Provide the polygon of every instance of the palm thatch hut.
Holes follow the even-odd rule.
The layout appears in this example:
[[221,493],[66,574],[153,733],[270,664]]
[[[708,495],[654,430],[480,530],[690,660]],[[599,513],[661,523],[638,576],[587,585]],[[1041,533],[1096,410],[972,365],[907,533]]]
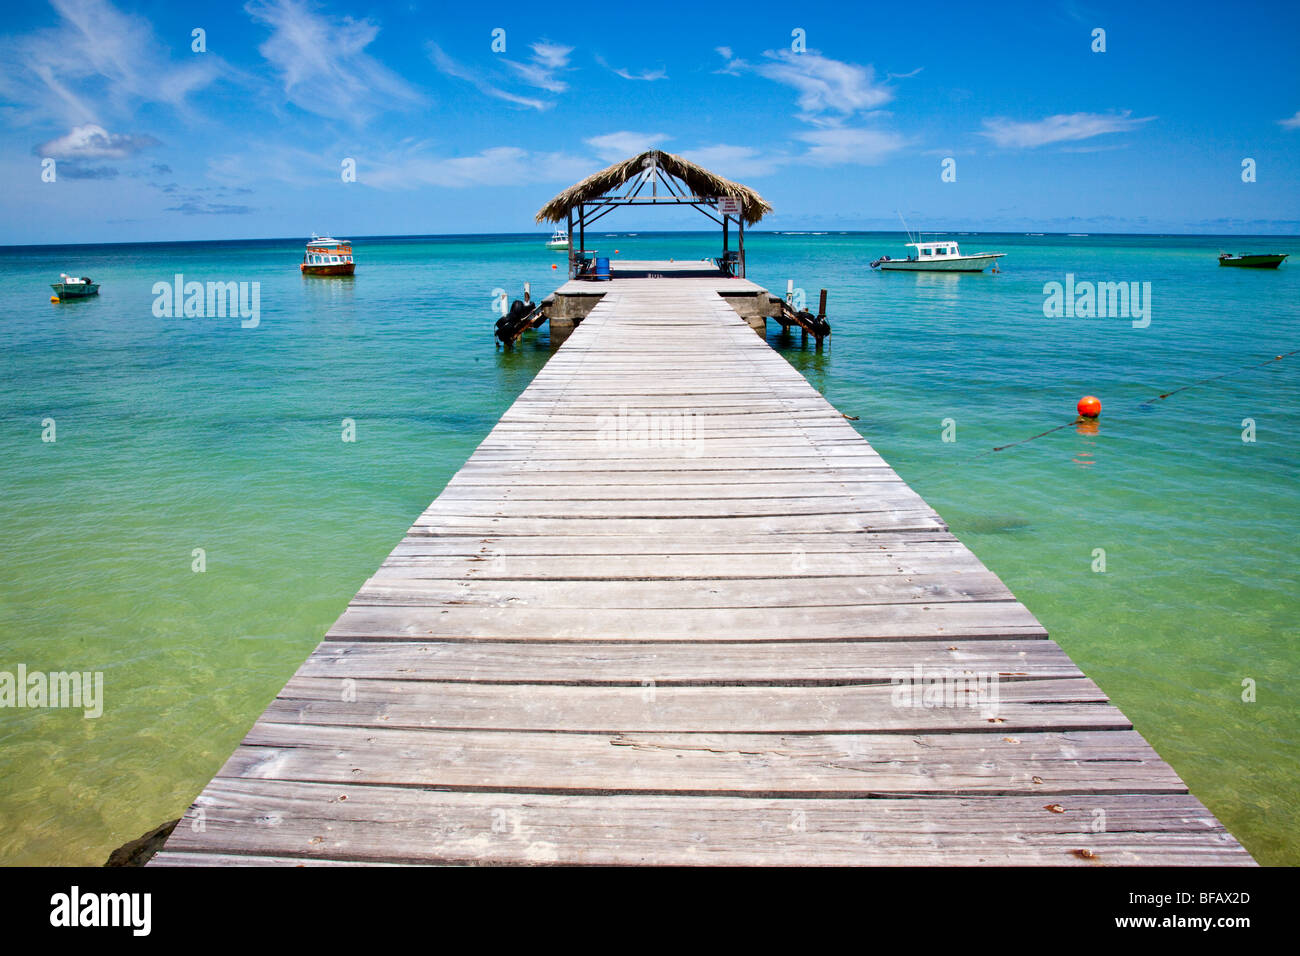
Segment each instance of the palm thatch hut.
[[[535,221],[557,223],[566,221],[571,277],[576,277],[590,270],[591,263],[585,247],[585,228],[620,206],[655,205],[689,205],[722,226],[723,252],[718,266],[732,275],[743,277],[745,273],[744,248],[744,228],[761,220],[772,208],[755,190],[720,176],[678,155],[652,149],[615,164],[586,178],[562,192],[539,210]],[[738,229],[738,250],[729,249],[730,226],[733,221]],[[578,243],[574,249],[575,211]]]

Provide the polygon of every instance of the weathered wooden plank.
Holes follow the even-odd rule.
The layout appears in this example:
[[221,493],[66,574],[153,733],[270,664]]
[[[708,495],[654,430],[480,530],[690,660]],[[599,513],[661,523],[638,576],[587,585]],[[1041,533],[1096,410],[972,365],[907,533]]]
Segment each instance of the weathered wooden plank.
[[[778,413],[769,416],[770,420],[763,423],[749,416],[731,423],[721,422],[719,415],[695,422],[699,434],[732,438],[755,437],[777,438],[806,436],[814,438],[861,437],[847,419],[825,414],[821,414],[810,419]],[[535,423],[501,420],[488,432],[489,436],[522,438],[533,436],[595,438],[604,430],[598,419],[574,419],[563,417],[554,420],[549,417]]]
[[899,672],[900,684],[833,686],[662,687],[651,681],[640,687],[450,683],[397,680],[293,677],[268,708],[263,719],[279,722],[383,728],[554,731],[601,733],[647,732],[662,733],[991,733],[1004,735],[1047,730],[1129,730],[1133,726],[1090,680],[1085,679],[1010,681],[957,667],[916,676],[931,681],[928,702],[922,685],[913,693],[911,669]]
[[807,383],[751,378],[744,384],[719,384],[715,382],[688,384],[675,379],[671,388],[664,388],[662,377],[657,383],[650,375],[638,381],[632,376],[622,376],[605,384],[597,384],[585,377],[577,383],[560,381],[551,386],[544,380],[535,380],[528,393],[530,401],[596,402],[634,409],[640,401],[651,403],[699,400],[724,404],[754,400],[763,404],[787,399],[814,400],[821,395]]
[[840,498],[851,500],[908,500],[902,491],[913,493],[899,480],[882,479],[877,481],[810,482],[770,483],[759,486],[717,482],[627,483],[592,485],[574,485],[472,484],[461,481],[450,483],[439,496],[438,501],[469,499],[499,501],[541,501],[574,504],[590,501],[726,501],[730,500]]
[[589,487],[649,482],[687,488],[696,483],[730,482],[740,487],[799,481],[897,481],[897,475],[884,464],[852,468],[819,464],[781,468],[732,469],[722,466],[688,471],[657,466],[628,474],[626,470],[610,471],[556,467],[539,468],[520,465],[493,468],[486,463],[467,463],[447,486],[528,482],[532,486],[566,486],[581,485]]
[[844,734],[638,733],[596,734],[557,732],[456,731],[342,727],[260,720],[222,770],[220,776],[512,792],[544,792],[879,796],[888,794],[1033,793],[1041,795],[1108,793],[1186,793],[1186,786],[1135,731],[1023,732],[1007,739],[995,734]]
[[[205,816],[201,834],[181,825],[155,862],[161,866],[234,862],[249,865],[333,864],[349,860],[383,863],[453,862],[483,864],[796,865],[1249,865],[1252,860],[1200,802],[1187,795],[1096,794],[1051,803],[1038,797],[942,797],[859,800],[771,799],[726,797],[594,796],[462,792],[218,778],[196,803]],[[210,853],[209,847],[224,847],[228,855]]]
[[723,642],[877,640],[938,638],[998,639],[1047,637],[1042,625],[1018,602],[966,602],[925,604],[889,604],[842,607],[697,608],[693,609],[644,608],[632,613],[623,608],[569,609],[522,606],[453,605],[436,607],[350,605],[327,634],[334,640],[488,639],[576,641],[718,641]]
[[663,468],[680,471],[731,470],[751,467],[780,468],[827,467],[843,460],[845,464],[866,467],[880,463],[880,459],[849,448],[842,454],[829,449],[812,450],[796,455],[788,449],[756,449],[732,456],[721,456],[705,448],[695,453],[683,448],[658,448],[653,446],[604,449],[597,451],[578,449],[571,452],[476,452],[473,459],[479,465],[519,462],[523,471],[539,471],[558,466],[562,470],[638,471],[643,468]]
[[970,552],[946,545],[942,550],[897,552],[871,551],[822,554],[811,557],[806,553],[781,552],[763,556],[731,554],[581,555],[524,554],[488,549],[481,553],[430,554],[411,549],[395,550],[376,573],[376,579],[391,574],[414,578],[546,580],[587,580],[660,579],[685,580],[732,579],[763,579],[778,575],[785,581],[808,578],[874,575],[903,575],[976,572],[986,570]]
[[[686,403],[659,409],[660,414],[695,412],[697,422],[706,427],[720,428],[730,421],[743,421],[752,425],[766,421],[804,419],[827,422],[844,421],[843,415],[823,404],[819,406],[811,402],[804,402],[797,405],[785,404],[757,407],[745,403],[711,407],[702,409]],[[538,403],[529,405],[519,413],[508,412],[502,417],[508,422],[524,422],[543,418],[549,422],[591,422],[598,426],[609,421],[610,415],[618,409],[596,404],[582,406],[557,403]]]
[[694,533],[727,536],[734,534],[802,534],[823,532],[944,531],[947,527],[932,510],[919,508],[880,512],[808,513],[792,515],[737,515],[721,517],[669,516],[642,518],[610,518],[491,516],[442,512],[420,517],[407,533],[412,536],[426,533],[483,535],[508,533],[512,535],[599,535],[637,535],[652,537],[662,533],[680,533],[688,529]]
[[800,516],[855,515],[892,518],[901,513],[930,515],[937,524],[938,518],[919,496],[909,492],[873,498],[840,496],[765,498],[754,498],[738,504],[734,499],[681,498],[675,499],[579,499],[567,505],[561,501],[538,499],[487,499],[457,494],[439,497],[418,519],[417,525],[437,524],[442,515],[543,519],[693,519],[714,518],[727,519]]
[[793,582],[777,577],[747,579],[649,580],[473,580],[411,576],[402,569],[388,569],[376,574],[360,588],[353,602],[358,605],[399,605],[408,607],[462,605],[546,607],[550,609],[733,608],[764,608],[857,607],[865,605],[982,601],[1015,602],[1014,596],[996,576],[985,570],[970,569],[911,575],[891,574],[815,578]]
[[540,554],[561,555],[640,555],[733,554],[741,556],[763,556],[779,559],[775,567],[797,568],[813,555],[838,554],[847,560],[867,552],[896,553],[929,547],[948,548],[959,542],[951,532],[938,530],[927,531],[829,532],[813,534],[732,534],[725,536],[684,533],[647,535],[513,535],[508,525],[489,534],[474,535],[429,528],[410,534],[395,547],[393,554],[478,554],[494,557]]
[[640,687],[650,680],[658,686],[827,686],[891,682],[899,673],[967,671],[998,674],[1003,680],[1072,679],[1084,676],[1055,641],[1039,639],[1009,641],[986,640],[866,642],[676,643],[529,643],[482,641],[410,642],[323,641],[298,671],[297,677],[412,680]]
[[[168,868],[189,867],[341,867],[402,866],[403,862],[368,859],[354,859],[342,860],[318,858],[307,856],[272,856],[259,853],[220,852],[187,852],[170,850],[170,839],[167,847],[150,859],[148,866]],[[250,828],[249,821],[240,821],[237,828],[255,840],[259,835],[255,829]],[[428,860],[422,862],[429,864],[437,861]],[[255,828],[258,821],[250,821]],[[177,844],[183,843],[184,839],[178,839]]]
[[941,524],[939,517],[917,496],[893,496],[882,499],[840,497],[800,498],[754,498],[739,504],[734,499],[680,498],[641,499],[637,498],[589,499],[574,502],[566,510],[562,502],[534,498],[500,499],[449,496],[436,501],[416,520],[419,527],[438,524],[443,515],[459,518],[505,518],[571,520],[616,520],[648,519],[653,520],[714,519],[796,518],[805,514],[811,518],[836,518],[840,516],[854,516],[893,523],[904,516],[909,520],[920,514],[932,520],[931,528]]
[[[860,440],[860,436],[849,425],[823,421],[792,425],[789,417],[760,424],[752,422],[723,426],[698,418],[689,421],[689,436],[704,441],[749,441],[772,445],[811,438],[817,443],[850,443]],[[592,419],[553,421],[549,419],[534,423],[509,423],[494,428],[483,441],[490,444],[509,442],[528,444],[538,441],[554,442],[590,442],[598,444],[620,438],[619,423]],[[622,439],[631,438],[629,424],[623,428]]]
[[486,439],[474,453],[481,460],[513,460],[518,457],[542,460],[565,459],[602,459],[610,457],[644,457],[649,453],[685,458],[742,456],[791,458],[806,456],[810,450],[816,455],[848,453],[861,456],[861,445],[859,441],[841,437],[822,439],[814,443],[794,438],[743,438],[705,437],[695,434],[690,419],[657,423],[653,432],[631,425],[620,434],[617,423],[610,425],[608,436],[596,438],[532,439]]

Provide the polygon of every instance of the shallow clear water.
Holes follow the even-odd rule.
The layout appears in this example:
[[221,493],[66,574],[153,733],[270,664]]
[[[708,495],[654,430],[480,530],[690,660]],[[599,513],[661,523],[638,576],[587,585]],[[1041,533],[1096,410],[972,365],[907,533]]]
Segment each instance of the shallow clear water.
[[[551,353],[545,331],[508,353],[493,347],[492,289],[545,295],[561,281],[560,258],[534,236],[357,240],[358,275],[350,281],[300,278],[301,241],[0,249],[0,439],[4,452],[0,533],[0,669],[104,671],[106,712],[92,721],[71,710],[0,710],[0,862],[100,864],[112,848],[184,810],[350,599]],[[1143,405],[1160,394],[1300,347],[1300,260],[1272,272],[1217,268],[1219,249],[1300,252],[1300,240],[1176,237],[959,236],[964,250],[1008,252],[1000,275],[881,274],[866,268],[872,258],[903,253],[898,235],[747,235],[750,278],[778,292],[791,277],[814,304],[818,287],[830,289],[831,344],[820,352],[770,331],[769,339],[873,444],[1008,585],[1262,863],[1300,863],[1300,734],[1291,695],[1297,673],[1299,355]],[[244,330],[237,319],[156,319],[151,286],[180,272],[190,281],[260,281],[260,326]],[[1125,318],[1044,318],[1043,284],[1075,278],[1151,282],[1151,325],[1141,330]],[[696,258],[717,253],[714,235],[618,235],[595,243],[623,258]],[[1076,399],[1090,392],[1106,406],[1095,435],[1070,427],[997,453],[988,451],[1072,421]],[[49,304],[47,286],[63,270],[104,283],[96,300]],[[356,442],[340,440],[345,417],[356,421]],[[43,419],[55,419],[57,442],[42,441]],[[192,571],[194,548],[206,551],[206,572]],[[1255,420],[1256,442],[1241,441],[1245,418]],[[1095,548],[1105,549],[1106,572],[1093,572]],[[953,419],[956,442],[943,442],[944,419]],[[1243,680],[1254,681],[1256,701],[1243,702]]]

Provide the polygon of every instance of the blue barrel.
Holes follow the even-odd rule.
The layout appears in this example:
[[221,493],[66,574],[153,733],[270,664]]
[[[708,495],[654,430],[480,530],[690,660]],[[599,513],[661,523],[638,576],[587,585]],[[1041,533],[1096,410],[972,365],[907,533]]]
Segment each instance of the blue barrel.
[[595,261],[594,278],[599,281],[608,280],[611,278],[610,267],[610,260],[606,257],[597,257]]

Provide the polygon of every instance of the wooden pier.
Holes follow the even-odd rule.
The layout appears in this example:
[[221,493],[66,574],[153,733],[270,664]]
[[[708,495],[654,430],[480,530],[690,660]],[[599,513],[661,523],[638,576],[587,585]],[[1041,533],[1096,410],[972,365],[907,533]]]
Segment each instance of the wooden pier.
[[[619,282],[625,279],[681,279],[713,290],[760,335],[765,335],[767,318],[773,318],[786,332],[793,326],[801,328],[805,340],[810,333],[819,346],[831,330],[825,319],[825,289],[822,293],[818,316],[796,309],[789,303],[749,280],[730,275],[709,261],[672,261],[610,260],[611,281]],[[562,343],[576,326],[609,291],[608,282],[571,279],[544,300],[532,321],[508,327],[506,337],[511,343],[528,328],[535,328],[548,319],[553,343]]]
[[[605,283],[586,316],[353,601],[188,811],[154,864],[596,863],[601,864],[1251,864],[1251,858],[1007,589],[827,401],[759,337],[708,278],[621,278]],[[936,700],[903,694],[910,682],[938,692]],[[970,688],[996,688],[996,706]]]

